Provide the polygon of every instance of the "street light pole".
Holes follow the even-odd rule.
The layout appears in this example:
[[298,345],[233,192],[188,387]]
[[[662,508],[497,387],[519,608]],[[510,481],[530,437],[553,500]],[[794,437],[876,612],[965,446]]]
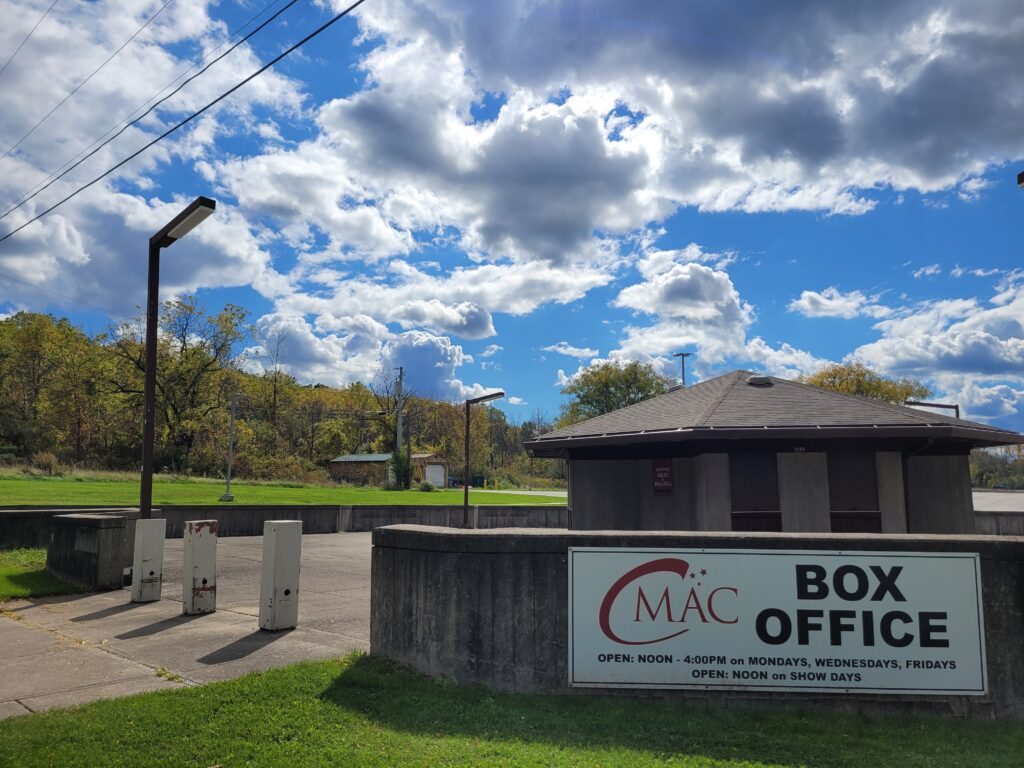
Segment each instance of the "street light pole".
[[231,396],[229,428],[229,437],[226,474],[226,492],[218,499],[222,502],[233,502],[235,497],[231,494],[230,487],[232,472],[234,440],[235,438],[235,425],[237,393],[233,392]]
[[146,359],[144,393],[144,413],[141,480],[140,489],[140,518],[149,520],[152,515],[152,482],[155,433],[155,398],[156,382],[160,251],[183,237],[215,211],[216,202],[203,196],[197,198],[153,236],[149,242],[146,331]]
[[505,397],[505,392],[499,390],[479,397],[467,399],[465,403],[464,463],[464,512],[463,523],[464,527],[469,527],[469,486],[470,464],[470,428],[471,406],[477,404]]

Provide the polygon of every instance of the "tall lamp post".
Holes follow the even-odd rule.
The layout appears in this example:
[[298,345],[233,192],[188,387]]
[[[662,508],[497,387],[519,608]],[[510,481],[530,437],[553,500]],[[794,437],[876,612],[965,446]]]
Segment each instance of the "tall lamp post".
[[160,230],[150,238],[149,246],[147,308],[146,331],[146,360],[144,394],[144,421],[142,467],[140,494],[140,518],[149,520],[152,515],[152,483],[155,430],[155,403],[159,293],[159,269],[160,251],[182,238],[214,212],[216,205],[215,200],[199,196]]
[[469,503],[470,459],[470,427],[471,405],[491,401],[505,396],[505,392],[501,390],[466,400],[465,407],[464,465],[464,527],[469,525]]

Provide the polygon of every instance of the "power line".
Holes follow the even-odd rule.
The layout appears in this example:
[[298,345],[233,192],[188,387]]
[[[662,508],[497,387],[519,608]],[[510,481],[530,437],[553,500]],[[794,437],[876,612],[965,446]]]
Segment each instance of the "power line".
[[126,319],[132,319],[121,313],[102,306],[83,301],[47,288],[28,282],[4,273],[0,272],[0,277],[9,281],[20,284],[57,297],[95,309],[100,310],[108,314]]
[[36,23],[30,31],[21,42],[0,69],[0,75],[1,75],[31,37],[59,0],[54,0]]
[[1,243],[29,225],[43,217],[129,162],[157,143],[196,118],[239,89],[334,24],[362,4],[366,0],[358,0],[320,26],[298,42],[294,44],[276,57],[228,90],[160,135],[144,146],[70,194],[0,238]]
[[18,147],[85,85],[140,34],[145,28],[163,12],[175,0],[166,0],[162,6],[151,16],[112,54],[80,83],[65,95],[63,99],[55,106],[26,133],[13,144],[0,156],[0,160],[5,158]]
[[[202,58],[185,69],[170,82],[150,97],[140,106],[130,111],[116,124],[103,133],[98,139],[53,171],[29,190],[21,195],[0,214],[0,219],[45,189],[44,185],[53,180],[66,169],[70,171],[69,166],[80,158],[94,148],[98,149],[101,141],[112,132],[123,126],[124,130],[131,126],[132,116],[144,109],[169,88],[173,87],[176,82],[209,59],[227,43],[238,35],[271,7],[282,0],[271,0],[253,15],[233,33],[225,38]],[[148,115],[151,110],[139,116],[136,121]],[[153,109],[164,101],[162,100],[153,105]],[[117,137],[118,134],[110,138],[111,141]],[[175,94],[171,93],[167,98]]]
[[[203,74],[238,47],[260,31],[299,1],[290,0],[287,4],[280,9],[198,72],[185,80],[169,94],[155,103],[143,113],[126,124],[115,133],[58,174],[54,175],[43,185],[11,206],[0,215],[0,221],[31,200],[93,156],[101,149],[123,134],[126,130],[147,116],[163,103],[175,95],[191,82]],[[68,197],[56,204],[58,206],[102,178],[134,157],[197,116],[214,104],[220,99],[209,104],[197,113],[193,114],[154,141],[148,144],[126,160],[92,181]],[[220,97],[222,98],[249,81],[246,80]],[[0,238],[1,242],[18,230],[14,230],[6,236]],[[346,13],[361,3],[356,3],[343,13]],[[40,215],[44,215],[57,206],[55,205]],[[262,69],[252,75],[249,79],[261,73]],[[35,219],[25,223],[32,223]]]

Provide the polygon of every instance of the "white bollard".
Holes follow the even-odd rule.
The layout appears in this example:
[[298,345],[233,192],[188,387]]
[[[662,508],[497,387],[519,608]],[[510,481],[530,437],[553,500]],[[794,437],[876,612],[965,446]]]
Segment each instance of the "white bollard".
[[183,553],[183,614],[188,615],[210,613],[216,611],[216,570],[217,520],[202,520],[185,522]]
[[294,628],[297,624],[302,525],[302,521],[266,521],[264,525],[262,571],[259,622],[260,629],[277,630]]
[[166,530],[166,519],[138,519],[136,524],[132,575],[131,602],[151,602],[160,600],[162,587],[164,545]]

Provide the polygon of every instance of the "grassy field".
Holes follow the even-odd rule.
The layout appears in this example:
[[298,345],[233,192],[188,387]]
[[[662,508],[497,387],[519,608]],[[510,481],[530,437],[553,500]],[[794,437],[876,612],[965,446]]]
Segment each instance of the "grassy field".
[[45,571],[46,549],[21,549],[0,551],[0,602],[13,598],[33,597],[82,591],[76,587],[52,576]]
[[[461,489],[450,489],[431,492],[409,491],[388,491],[364,487],[305,485],[298,483],[270,483],[232,482],[232,490],[236,504],[338,504],[462,505],[463,497]],[[83,476],[55,477],[6,474],[0,477],[0,505],[30,504],[131,506],[138,504],[139,482],[137,478],[115,479]],[[225,490],[222,481],[202,479],[187,479],[157,476],[153,488],[154,504],[214,504]],[[469,503],[486,505],[566,503],[562,499],[540,496],[471,491]]]
[[775,709],[720,709],[665,700],[618,697],[505,695],[432,681],[381,660],[356,654],[342,661],[313,662],[210,685],[91,704],[75,710],[25,716],[0,722],[0,765],[15,766],[379,766],[673,766],[685,768],[777,766],[908,768],[969,765],[974,768],[1019,765],[1024,751],[1024,724],[983,721],[795,712]]

